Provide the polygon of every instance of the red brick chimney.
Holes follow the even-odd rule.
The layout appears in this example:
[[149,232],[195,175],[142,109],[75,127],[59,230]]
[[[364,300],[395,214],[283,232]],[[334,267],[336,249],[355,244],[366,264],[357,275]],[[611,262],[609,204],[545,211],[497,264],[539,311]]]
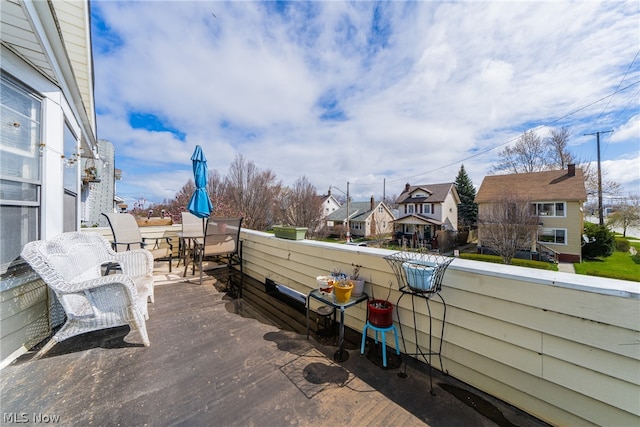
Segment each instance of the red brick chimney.
[[370,210],[374,210],[375,204],[374,197],[372,194],[370,201]]
[[570,178],[571,177],[575,176],[575,164],[569,164],[568,166],[568,170],[567,174]]
[[405,191],[403,192],[409,192],[410,188],[410,184],[408,183],[406,183],[405,187]]

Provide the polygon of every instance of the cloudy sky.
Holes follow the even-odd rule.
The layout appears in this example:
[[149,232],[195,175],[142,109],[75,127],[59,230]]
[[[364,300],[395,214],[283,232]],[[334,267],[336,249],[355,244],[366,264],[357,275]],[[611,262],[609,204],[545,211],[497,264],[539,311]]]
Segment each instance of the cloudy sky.
[[112,141],[116,150],[116,167],[123,169],[123,180],[117,183],[117,192],[131,204],[141,198],[154,203],[173,196],[192,177],[190,157],[196,145],[201,145],[212,168],[224,175],[238,153],[261,169],[271,169],[285,186],[304,176],[323,194],[332,185],[345,192],[348,181],[354,200],[399,194],[407,181],[413,185],[454,181],[462,163],[477,188],[496,158],[497,153],[529,129],[546,137],[550,128],[566,126],[572,131],[570,150],[579,158],[589,162],[597,160],[596,137],[583,134],[614,130],[601,136],[601,151],[605,176],[622,183],[626,192],[640,193],[640,5],[637,1],[521,2],[362,2],[143,1],[125,2],[92,0],[92,28],[98,137]]

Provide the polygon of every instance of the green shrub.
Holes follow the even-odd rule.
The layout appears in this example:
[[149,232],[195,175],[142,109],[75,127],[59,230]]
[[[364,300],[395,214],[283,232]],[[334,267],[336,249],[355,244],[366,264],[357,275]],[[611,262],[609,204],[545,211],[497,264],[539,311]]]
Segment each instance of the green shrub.
[[622,252],[628,252],[630,248],[630,243],[628,239],[620,237],[616,237],[615,240],[615,246],[617,251]]
[[585,234],[589,242],[582,247],[582,258],[593,259],[600,257],[606,258],[614,252],[615,246],[615,239],[614,234],[605,226],[599,226],[599,225],[587,222],[585,225]]

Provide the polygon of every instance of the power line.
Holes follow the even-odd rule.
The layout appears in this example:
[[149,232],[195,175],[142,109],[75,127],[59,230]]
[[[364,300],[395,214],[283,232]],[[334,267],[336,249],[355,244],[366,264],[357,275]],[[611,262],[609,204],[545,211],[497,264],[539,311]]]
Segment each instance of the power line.
[[[600,114],[593,123],[592,127],[596,127],[598,123],[608,108],[614,96],[620,91],[620,87],[624,81],[631,70],[633,65],[638,57],[640,53],[640,48],[636,53],[633,59],[629,65],[624,75],[620,81],[616,89],[612,95],[608,100],[607,103],[602,110]],[[620,111],[616,117],[616,121],[622,114],[630,104],[632,100],[636,98],[636,96],[632,96],[626,106]],[[604,151],[605,153],[608,147],[608,142],[604,147]],[[598,152],[598,157],[600,157],[600,152]]]
[[593,125],[595,127],[602,116],[607,109],[611,101],[616,94],[620,91],[620,87],[626,78],[637,58],[639,53],[640,53],[639,49],[631,62],[628,67],[624,75],[620,81],[616,89],[609,99],[607,103],[598,117],[594,122]]
[[[455,161],[425,172],[401,178],[391,180],[389,179],[385,179],[386,182],[393,182],[406,181],[421,176],[430,174],[449,167],[486,154],[496,149],[504,146],[515,141],[520,138],[520,134],[518,136],[510,139],[505,142],[499,144],[461,159]],[[640,83],[640,79],[622,88],[617,88],[615,92],[600,98],[588,104],[571,111],[568,113],[550,122],[537,126],[529,130],[532,132],[544,127],[553,125],[608,98],[610,99],[618,93],[626,90]],[[362,183],[352,182],[351,185],[356,186],[369,186],[382,184],[382,182],[374,182]]]

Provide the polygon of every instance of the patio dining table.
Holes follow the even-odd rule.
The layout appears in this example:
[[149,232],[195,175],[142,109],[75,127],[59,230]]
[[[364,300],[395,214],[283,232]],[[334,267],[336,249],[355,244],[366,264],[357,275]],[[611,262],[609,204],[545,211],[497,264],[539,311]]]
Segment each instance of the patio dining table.
[[185,268],[184,270],[183,277],[186,277],[187,270],[190,262],[193,261],[193,272],[195,275],[195,266],[196,262],[195,257],[197,253],[195,249],[199,242],[202,242],[204,238],[204,234],[201,232],[178,232],[176,233],[179,239],[179,260],[182,260]]

